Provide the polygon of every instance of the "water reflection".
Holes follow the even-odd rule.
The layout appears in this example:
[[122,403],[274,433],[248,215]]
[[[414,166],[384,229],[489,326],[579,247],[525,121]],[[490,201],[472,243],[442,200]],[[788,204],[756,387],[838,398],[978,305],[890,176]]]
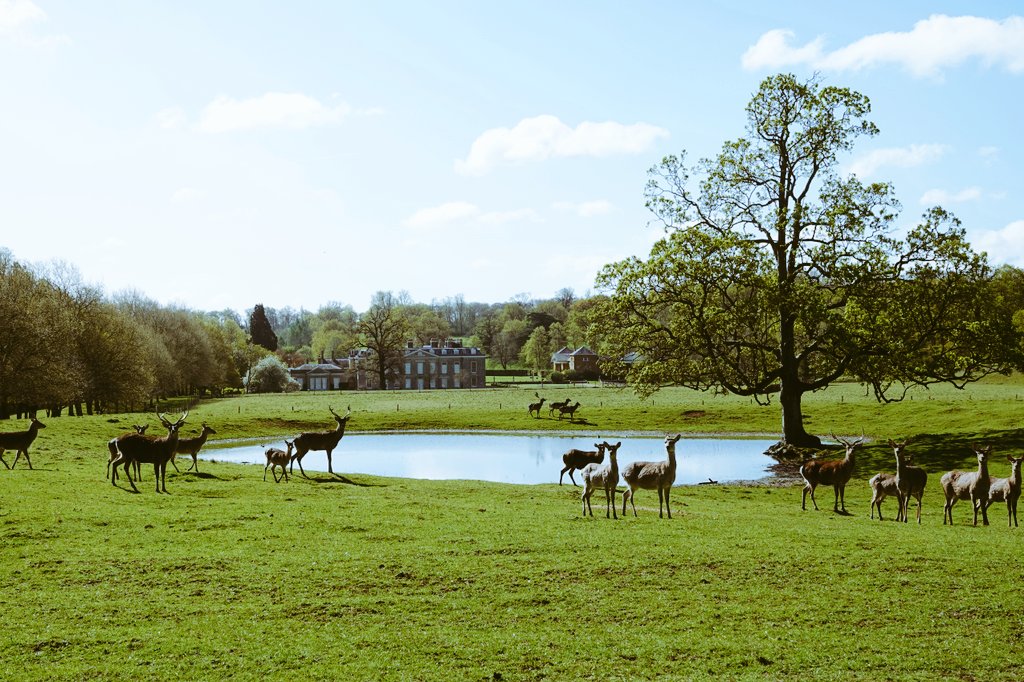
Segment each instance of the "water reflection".
[[[577,436],[482,434],[393,433],[389,434],[347,434],[333,453],[333,468],[338,473],[438,480],[460,479],[522,484],[557,483],[564,452],[572,448],[592,450],[599,440],[622,441],[618,457],[620,467],[632,461],[665,459],[663,437]],[[677,484],[691,484],[712,479],[718,481],[757,479],[768,475],[767,468],[774,461],[762,454],[774,441],[758,439],[683,438],[677,447]],[[283,441],[268,442],[263,445],[203,449],[201,458],[228,462],[265,464],[264,449],[270,445],[284,448]],[[311,451],[302,460],[306,471],[327,471],[326,454]]]

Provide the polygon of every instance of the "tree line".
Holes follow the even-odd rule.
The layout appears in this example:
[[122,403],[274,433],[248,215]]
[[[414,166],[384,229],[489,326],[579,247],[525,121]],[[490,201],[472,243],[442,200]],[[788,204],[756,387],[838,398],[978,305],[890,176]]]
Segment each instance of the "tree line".
[[[588,312],[593,307],[590,300],[578,300],[568,288],[551,300],[530,301],[523,297],[500,304],[470,303],[461,295],[428,304],[413,302],[407,293],[377,292],[366,312],[358,313],[349,305],[330,301],[315,312],[292,308],[272,309],[257,303],[250,311],[198,311],[160,304],[133,290],[106,296],[99,287],[85,283],[72,265],[59,263],[37,266],[18,262],[8,250],[0,249],[0,404],[0,419],[43,411],[49,416],[93,414],[148,409],[170,396],[216,396],[243,389],[251,383],[253,390],[284,390],[289,382],[287,367],[347,357],[353,349],[369,350],[369,361],[381,378],[397,371],[407,340],[420,344],[456,337],[480,347],[502,367],[522,363],[539,371],[547,367],[551,353],[568,343],[595,343],[595,331]],[[265,373],[277,378],[265,382]]]

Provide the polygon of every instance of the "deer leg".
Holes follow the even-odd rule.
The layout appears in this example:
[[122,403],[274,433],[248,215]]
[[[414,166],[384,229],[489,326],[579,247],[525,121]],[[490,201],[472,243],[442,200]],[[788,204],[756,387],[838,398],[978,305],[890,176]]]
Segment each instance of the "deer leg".
[[667,515],[670,520],[671,518],[670,498],[671,486],[665,488],[664,497],[665,495],[665,503]]
[[134,481],[131,476],[130,470],[131,466],[131,463],[127,463],[124,468],[124,472],[130,483],[134,492],[138,493],[139,491]]
[[327,450],[326,452],[328,463],[328,471],[330,474],[334,474],[332,466],[332,450]]
[[659,518],[664,518],[663,511],[663,499],[664,495],[663,491],[659,486],[658,490],[659,504]]
[[979,499],[978,505],[981,509],[983,520],[983,526],[989,526],[989,521],[987,517],[987,505],[985,504]]
[[568,471],[571,480],[574,486],[579,487],[577,483],[575,482],[573,474],[575,470],[574,468],[570,467]]
[[198,458],[197,453],[192,455],[193,462],[186,471],[191,471],[194,467],[197,474],[199,473],[198,466]]

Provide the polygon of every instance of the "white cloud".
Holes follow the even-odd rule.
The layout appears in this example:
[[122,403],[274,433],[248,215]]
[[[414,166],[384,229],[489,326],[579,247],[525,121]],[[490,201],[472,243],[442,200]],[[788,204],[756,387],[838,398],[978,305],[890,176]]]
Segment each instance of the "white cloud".
[[157,112],[154,118],[158,126],[163,129],[174,130],[180,129],[184,127],[186,123],[186,114],[181,108],[175,107],[170,107]]
[[1024,17],[1013,16],[1000,21],[980,17],[933,15],[927,19],[919,21],[908,32],[887,32],[868,35],[848,45],[830,52],[823,51],[824,39],[820,36],[803,46],[791,45],[794,35],[791,31],[776,29],[763,34],[742,56],[742,66],[749,70],[773,70],[797,64],[805,64],[815,69],[833,71],[855,71],[887,64],[898,64],[916,76],[938,76],[945,69],[976,59],[986,66],[999,65],[1011,73],[1024,73]]
[[969,187],[955,193],[951,193],[945,190],[937,189],[932,189],[925,192],[919,200],[921,204],[930,206],[937,205],[943,205],[953,203],[962,203],[980,199],[982,195],[981,189],[977,187]]
[[456,201],[418,210],[403,222],[407,227],[419,229],[437,227],[462,222],[474,222],[481,225],[500,225],[517,222],[542,222],[542,218],[535,210],[528,208],[517,209],[506,211],[491,211],[485,212],[474,204],[468,202]]
[[594,200],[579,203],[569,202],[556,202],[553,208],[574,213],[581,217],[586,218],[609,214],[615,209],[612,203],[606,200]]
[[46,47],[70,42],[66,35],[39,35],[34,32],[34,27],[48,20],[48,14],[31,0],[0,0],[0,38],[8,38],[15,42],[35,47]]
[[465,160],[457,160],[454,165],[457,172],[469,175],[482,175],[501,162],[517,162],[542,160],[554,157],[576,157],[583,156],[602,157],[617,154],[634,154],[647,150],[656,139],[669,136],[668,130],[644,123],[627,125],[615,122],[583,122],[573,129],[552,115],[542,115],[522,120],[512,128],[500,127],[485,131],[473,142]]
[[1020,267],[1024,267],[1024,220],[1017,220],[998,230],[993,230],[985,232],[975,239],[975,245],[979,250],[987,252],[996,263],[1006,263]]
[[202,191],[195,188],[187,187],[182,187],[175,191],[172,195],[171,199],[173,203],[188,203],[201,198],[205,195]]
[[936,160],[944,154],[948,149],[947,145],[933,144],[920,144],[902,148],[886,148],[874,150],[852,161],[847,168],[847,172],[863,177],[871,176],[880,168],[886,166],[893,166],[905,168],[914,167]]
[[257,97],[239,100],[224,96],[218,97],[202,111],[197,128],[202,132],[217,133],[252,130],[263,128],[276,128],[299,129],[321,125],[337,124],[352,112],[351,106],[343,103],[332,107],[325,105],[314,98],[298,93],[287,93],[271,92]]
[[466,202],[448,202],[437,206],[418,210],[404,222],[405,226],[416,228],[425,228],[448,224],[476,217],[482,212],[476,205]]

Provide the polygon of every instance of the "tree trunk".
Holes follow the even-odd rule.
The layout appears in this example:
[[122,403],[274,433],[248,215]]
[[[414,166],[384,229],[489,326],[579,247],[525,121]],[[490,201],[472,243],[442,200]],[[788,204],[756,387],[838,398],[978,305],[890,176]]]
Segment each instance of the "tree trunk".
[[822,446],[819,438],[806,432],[804,428],[801,402],[803,391],[787,386],[787,382],[783,382],[780,394],[780,401],[782,408],[782,420],[783,440],[786,444],[803,448],[817,448]]

